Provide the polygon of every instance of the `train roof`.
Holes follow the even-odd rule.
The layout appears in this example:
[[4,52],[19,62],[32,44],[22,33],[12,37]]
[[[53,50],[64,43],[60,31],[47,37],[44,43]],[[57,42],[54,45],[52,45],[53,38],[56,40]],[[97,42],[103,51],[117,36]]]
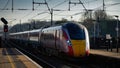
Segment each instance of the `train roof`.
[[81,29],[86,28],[81,24],[73,22],[67,22],[61,25],[48,27],[47,28],[45,27],[40,28],[42,29],[37,29],[33,30],[20,32],[14,33],[10,33],[10,35],[16,35],[29,33],[33,33],[41,31],[43,28],[43,31],[50,30],[54,30],[55,28],[55,30],[64,28],[65,27],[66,28],[70,28],[79,26]]
[[61,29],[62,26],[54,26],[47,28],[43,29],[44,31],[47,30],[54,30]]
[[82,30],[84,27],[82,24],[74,22],[68,22],[64,24],[63,23],[63,27],[68,27],[69,28],[76,27],[80,27]]
[[10,33],[10,35],[16,35],[29,33],[38,32],[42,29],[38,29],[36,30],[26,31],[14,33]]

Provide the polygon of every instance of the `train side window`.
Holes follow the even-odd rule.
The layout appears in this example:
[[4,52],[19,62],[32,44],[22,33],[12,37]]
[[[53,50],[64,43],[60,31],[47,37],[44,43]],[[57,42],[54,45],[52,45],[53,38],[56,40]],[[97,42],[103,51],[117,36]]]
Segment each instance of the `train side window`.
[[31,33],[30,36],[30,40],[34,41],[38,41],[38,35],[39,35],[36,31],[35,33]]

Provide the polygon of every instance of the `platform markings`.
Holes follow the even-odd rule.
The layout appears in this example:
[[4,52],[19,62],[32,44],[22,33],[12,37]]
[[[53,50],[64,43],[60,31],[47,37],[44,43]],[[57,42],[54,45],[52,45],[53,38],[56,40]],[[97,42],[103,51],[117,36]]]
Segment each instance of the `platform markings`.
[[6,48],[5,49],[8,59],[9,60],[12,67],[13,68],[15,68],[15,66],[13,62],[12,61],[11,57],[9,56],[7,51]]
[[29,60],[35,64],[38,68],[44,68],[42,67],[34,61],[27,56],[17,49],[15,47],[15,49],[23,55]]

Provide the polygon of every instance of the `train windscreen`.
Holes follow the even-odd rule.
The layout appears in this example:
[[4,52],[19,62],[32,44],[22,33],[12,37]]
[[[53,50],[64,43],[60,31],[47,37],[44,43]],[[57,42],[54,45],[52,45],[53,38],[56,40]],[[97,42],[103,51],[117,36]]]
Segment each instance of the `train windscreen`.
[[83,29],[84,28],[80,28],[82,27],[78,25],[73,23],[68,23],[70,24],[66,24],[66,27],[68,31],[68,35],[69,34],[71,39],[77,40],[81,40],[85,39],[85,33]]

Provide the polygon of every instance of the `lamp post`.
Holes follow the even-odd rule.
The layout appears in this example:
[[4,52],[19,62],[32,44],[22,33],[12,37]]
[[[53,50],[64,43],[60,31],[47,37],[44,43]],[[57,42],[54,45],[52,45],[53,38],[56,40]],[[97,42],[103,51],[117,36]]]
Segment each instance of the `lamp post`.
[[119,21],[118,17],[120,16],[115,15],[116,19],[117,17],[116,29],[116,37],[117,37],[116,41],[118,42],[116,44],[117,54],[119,50],[118,48],[119,36],[119,23],[118,25]]

